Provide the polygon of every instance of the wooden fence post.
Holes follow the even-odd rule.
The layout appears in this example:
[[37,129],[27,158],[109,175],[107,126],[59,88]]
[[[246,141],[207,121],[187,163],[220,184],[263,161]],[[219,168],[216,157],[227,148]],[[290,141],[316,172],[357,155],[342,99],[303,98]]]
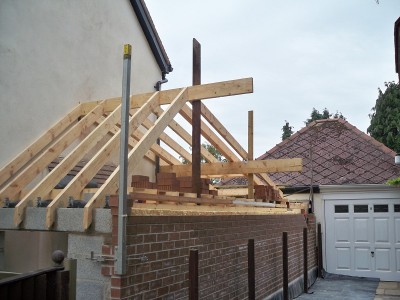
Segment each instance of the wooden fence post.
[[198,250],[196,249],[192,249],[190,250],[189,261],[189,299],[192,300],[198,300],[199,298],[198,276]]
[[282,237],[282,251],[283,271],[283,299],[285,300],[289,300],[288,293],[288,232],[283,232]]
[[248,299],[250,300],[254,300],[255,298],[255,248],[254,239],[249,239],[248,242],[248,294]]

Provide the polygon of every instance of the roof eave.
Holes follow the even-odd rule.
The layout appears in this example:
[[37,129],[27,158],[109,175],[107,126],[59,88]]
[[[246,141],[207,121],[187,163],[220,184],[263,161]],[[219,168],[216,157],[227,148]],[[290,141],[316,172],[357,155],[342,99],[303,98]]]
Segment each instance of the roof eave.
[[171,73],[173,69],[170,62],[163,45],[157,32],[148,10],[143,0],[130,0],[132,6],[140,24],[147,40],[159,67],[162,73],[165,74]]

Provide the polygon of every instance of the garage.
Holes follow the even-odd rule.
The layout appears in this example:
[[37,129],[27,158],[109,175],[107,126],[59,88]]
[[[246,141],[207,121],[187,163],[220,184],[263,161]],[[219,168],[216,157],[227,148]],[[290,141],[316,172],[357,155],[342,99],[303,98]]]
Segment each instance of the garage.
[[325,209],[325,249],[326,271],[330,273],[347,275],[352,276],[379,278],[384,281],[400,281],[400,199],[370,199],[362,200],[344,199],[338,200],[332,199],[324,201]]

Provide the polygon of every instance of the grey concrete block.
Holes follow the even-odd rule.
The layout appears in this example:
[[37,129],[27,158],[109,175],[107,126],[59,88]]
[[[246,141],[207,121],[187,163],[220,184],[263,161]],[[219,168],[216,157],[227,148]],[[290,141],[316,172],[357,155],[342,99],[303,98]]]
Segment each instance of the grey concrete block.
[[25,217],[22,226],[24,229],[33,230],[47,230],[46,223],[45,225],[46,219],[46,208],[28,207],[27,206],[25,213]]
[[56,222],[54,228],[54,229],[59,231],[78,232],[84,232],[83,225],[83,216],[84,210],[81,208],[58,208],[57,211],[57,215]]
[[2,230],[6,230],[19,229],[14,225],[13,221],[13,217],[15,209],[13,208],[0,208],[0,229]]
[[108,282],[100,282],[84,280],[78,280],[77,282],[76,299],[79,300],[97,299],[102,300],[110,299],[110,278]]
[[97,208],[99,209],[94,209],[93,216],[93,221],[92,228],[93,226],[95,232],[104,233],[111,233],[112,229],[112,219],[111,210],[109,209]]
[[96,254],[101,254],[102,246],[104,243],[104,236],[100,235],[75,234],[71,233],[68,236],[68,251],[69,255],[72,254],[81,254],[89,257],[92,250]]

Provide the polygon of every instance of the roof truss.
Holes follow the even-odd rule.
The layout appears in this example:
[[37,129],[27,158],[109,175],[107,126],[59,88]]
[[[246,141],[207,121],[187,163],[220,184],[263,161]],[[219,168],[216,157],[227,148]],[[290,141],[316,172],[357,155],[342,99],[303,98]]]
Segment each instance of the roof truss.
[[[23,221],[26,208],[34,205],[38,198],[52,200],[46,209],[46,224],[49,229],[54,224],[57,208],[66,207],[69,198],[80,199],[85,191],[85,187],[119,147],[121,98],[114,98],[105,100],[85,103],[79,105],[7,165],[0,170],[0,200],[18,201],[14,213],[14,222],[17,227]],[[128,155],[129,173],[134,173],[138,166],[137,162],[145,158],[154,162],[156,156],[161,157],[161,169],[186,175],[189,165],[182,166],[180,160],[155,142],[159,138],[180,156],[191,162],[191,154],[163,131],[168,127],[191,146],[191,135],[173,118],[179,113],[191,124],[192,110],[186,103],[198,99],[209,99],[253,92],[253,83],[251,78],[241,79],[131,96],[131,115],[129,123],[129,144],[130,150]],[[295,161],[274,163],[270,162],[247,162],[247,167],[243,160],[247,158],[247,153],[228,131],[202,102],[201,107],[202,116],[210,125],[202,122],[202,135],[224,155],[229,162],[225,164],[218,163],[217,159],[202,146],[201,153],[209,164],[203,166],[204,175],[262,173],[254,179],[256,184],[268,184],[280,191],[264,172],[271,172],[271,170],[298,170],[301,162]],[[117,193],[119,168],[118,166],[101,187],[96,190],[87,203],[84,209],[83,228],[88,229],[92,221],[93,208],[105,206],[105,196]],[[63,189],[54,194],[53,189],[89,151],[95,152],[87,163]],[[54,169],[34,185],[37,175],[45,171],[48,165],[62,154],[68,148],[68,153]],[[159,117],[155,122],[149,120],[151,113]],[[161,105],[169,105],[162,109]],[[216,135],[213,129],[221,136]],[[104,143],[97,149],[99,144]]]

